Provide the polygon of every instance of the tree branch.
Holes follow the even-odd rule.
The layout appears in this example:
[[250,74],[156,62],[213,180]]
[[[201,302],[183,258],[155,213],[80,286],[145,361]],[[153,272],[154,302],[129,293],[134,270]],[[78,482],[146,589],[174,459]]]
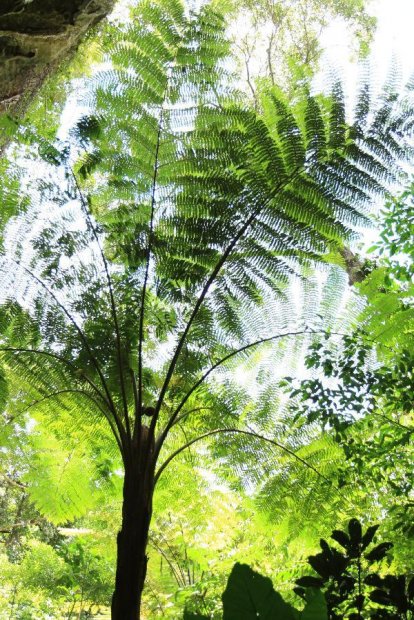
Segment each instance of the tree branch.
[[8,423],[12,422],[18,417],[28,412],[28,410],[43,402],[47,400],[58,396],[62,394],[69,393],[77,393],[85,396],[91,400],[101,412],[109,424],[122,454],[123,450],[121,440],[117,432],[117,428],[115,427],[113,422],[108,413],[104,410],[93,396],[84,390],[78,389],[64,389],[48,394],[44,397],[31,402],[25,409],[19,411],[13,416],[8,420]]
[[212,372],[227,361],[236,355],[256,346],[281,338],[307,334],[311,334],[326,333],[326,330],[314,331],[302,330],[300,331],[283,333],[264,338],[248,344],[238,349],[233,351],[221,359],[210,367],[192,387],[183,398],[180,403],[171,416],[165,428],[161,433],[156,443],[156,449],[155,454],[158,455],[164,441],[169,431],[173,425],[179,413],[190,397]]
[[253,431],[244,430],[236,428],[222,428],[209,431],[191,440],[172,453],[160,467],[157,472],[154,479],[154,488],[157,483],[162,473],[172,460],[183,451],[195,443],[205,438],[222,433],[230,433],[241,434],[249,436],[271,444],[285,452],[297,460],[302,464],[311,470],[326,481],[330,482],[328,478],[322,474],[312,465],[299,456],[292,450],[274,440]]
[[113,416],[117,415],[115,407],[105,379],[99,364],[91,349],[88,341],[85,335],[75,320],[49,287],[37,276],[29,269],[10,256],[10,260],[22,268],[46,291],[61,309],[75,328],[84,344],[89,355],[90,359],[96,370],[100,379],[108,400],[113,411]]
[[152,539],[154,538],[149,538],[149,544],[153,546],[156,551],[162,556],[167,563],[169,567],[171,572],[174,577],[177,584],[180,589],[186,585],[182,577],[180,580],[180,575],[176,571],[173,564],[161,547]]
[[112,283],[109,271],[109,267],[107,261],[100,243],[99,237],[93,223],[87,206],[87,202],[84,196],[77,178],[71,166],[70,169],[78,192],[80,197],[81,206],[84,211],[87,222],[91,229],[97,244],[104,267],[107,281],[111,307],[116,334],[117,352],[117,360],[120,378],[121,388],[127,436],[131,438],[131,431],[129,418],[124,375],[122,370],[121,349],[121,343],[120,332]]
[[[0,352],[7,352],[19,354],[34,354],[41,355],[55,359],[65,364],[76,374],[79,370],[71,361],[57,354],[50,352],[37,349],[6,347],[0,347]],[[125,436],[125,430],[118,416],[97,386],[85,374],[83,376],[87,382],[103,401],[106,405],[113,416],[115,424],[118,430],[121,443],[123,443]],[[122,449],[122,454],[124,457],[124,453]]]
[[398,421],[391,418],[383,414],[378,413],[374,412],[370,412],[372,413],[367,415],[371,415],[380,418],[403,429],[404,430],[409,432],[410,434],[414,433],[414,427],[410,427],[403,424]]
[[276,189],[271,199],[270,198],[257,208],[253,212],[247,219],[233,238],[221,256],[206,282],[199,296],[183,332],[179,340],[166,375],[156,406],[156,414],[151,422],[151,431],[155,429],[156,420],[162,403],[172,377],[180,354],[187,336],[203,302],[217,276],[238,242],[253,223],[258,216],[279,191],[291,183],[301,172],[303,168],[299,166],[291,175],[289,179],[282,181]]
[[192,409],[185,412],[180,416],[176,417],[176,418],[173,423],[173,425],[175,425],[182,421],[185,418],[192,413],[195,413],[204,410],[208,410],[213,411],[212,407],[205,406],[207,407],[200,406]]
[[28,486],[28,485],[17,480],[15,480],[9,476],[3,473],[0,473],[0,476],[2,476],[6,483],[11,486],[18,487],[19,489],[26,490]]
[[151,254],[153,239],[153,235],[156,195],[156,188],[159,166],[159,153],[161,137],[161,133],[163,128],[163,122],[164,110],[162,105],[158,126],[157,139],[155,153],[154,169],[151,194],[151,208],[150,223],[144,280],[142,290],[139,327],[138,348],[138,415],[135,420],[134,437],[138,435],[140,431],[142,408],[142,393],[143,383],[142,379],[143,365],[143,350],[144,326],[145,300],[148,281]]

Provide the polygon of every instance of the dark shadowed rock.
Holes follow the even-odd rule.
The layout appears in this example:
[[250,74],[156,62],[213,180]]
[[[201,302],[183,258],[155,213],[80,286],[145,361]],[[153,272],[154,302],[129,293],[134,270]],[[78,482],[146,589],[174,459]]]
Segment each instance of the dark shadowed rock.
[[0,112],[18,116],[22,115],[31,99],[47,76],[57,69],[60,63],[72,55],[88,30],[106,16],[114,5],[115,0],[0,0]]

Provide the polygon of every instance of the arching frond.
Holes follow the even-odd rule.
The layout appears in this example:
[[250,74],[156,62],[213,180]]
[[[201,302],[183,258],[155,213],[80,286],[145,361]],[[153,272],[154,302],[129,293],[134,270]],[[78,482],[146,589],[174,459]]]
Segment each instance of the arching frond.
[[[179,418],[202,393],[212,367],[256,340],[266,341],[286,325],[275,319],[276,329],[270,336],[266,304],[284,303],[292,280],[303,281],[317,263],[324,264],[366,224],[372,201],[398,182],[413,151],[407,139],[412,133],[413,107],[409,90],[398,97],[393,85],[387,85],[382,96],[371,104],[367,89],[363,86],[351,123],[341,85],[335,82],[329,96],[315,96],[306,91],[291,105],[277,87],[264,93],[261,115],[245,105],[230,71],[223,19],[207,3],[197,12],[187,11],[180,1],[144,0],[133,11],[129,25],[108,25],[105,35],[106,62],[89,86],[89,113],[74,127],[68,148],[43,145],[42,179],[32,183],[32,205],[10,228],[1,262],[2,310],[0,324],[2,341],[1,356],[6,375],[19,375],[21,383],[10,396],[10,417],[28,409],[53,416],[57,405],[68,410],[73,421],[103,416],[113,432],[125,461],[138,444],[143,425],[159,433],[155,452],[145,456],[156,459],[169,432],[179,432]],[[235,408],[225,403],[226,427],[256,433],[228,423]],[[197,429],[208,433],[220,427],[209,423]],[[141,416],[149,409],[154,414],[150,423]],[[58,190],[52,181],[52,169],[57,175]]]

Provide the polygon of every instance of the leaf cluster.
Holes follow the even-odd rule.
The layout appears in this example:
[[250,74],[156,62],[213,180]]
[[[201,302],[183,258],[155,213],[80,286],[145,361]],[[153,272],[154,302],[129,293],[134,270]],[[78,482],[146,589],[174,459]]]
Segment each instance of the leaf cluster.
[[[324,592],[328,607],[329,619],[333,620],[345,617],[354,620],[365,617],[376,618],[404,618],[412,617],[408,613],[413,610],[413,596],[414,578],[390,574],[383,577],[378,566],[393,546],[391,542],[381,542],[369,550],[379,525],[370,526],[363,534],[361,523],[355,518],[348,522],[348,531],[336,530],[332,532],[331,538],[341,546],[344,551],[339,551],[324,540],[320,540],[321,552],[308,558],[308,563],[320,577],[306,576],[297,580],[295,591],[299,596],[304,596],[308,587],[321,588]],[[373,606],[369,601],[378,604]]]

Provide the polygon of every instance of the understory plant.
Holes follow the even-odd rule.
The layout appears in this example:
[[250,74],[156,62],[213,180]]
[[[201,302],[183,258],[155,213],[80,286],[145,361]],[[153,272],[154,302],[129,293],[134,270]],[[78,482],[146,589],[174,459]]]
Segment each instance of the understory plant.
[[[386,541],[373,544],[379,525],[368,526],[364,533],[361,522],[353,517],[348,524],[347,531],[338,529],[333,531],[331,537],[341,548],[330,544],[322,538],[320,542],[321,552],[308,557],[308,563],[317,575],[304,576],[298,579],[294,591],[303,601],[302,611],[286,601],[274,588],[270,579],[261,575],[245,564],[236,563],[232,570],[222,597],[223,609],[223,620],[253,620],[257,618],[276,620],[368,620],[411,620],[414,616],[414,575],[387,573],[387,564],[383,562],[394,545]],[[196,612],[186,611],[183,620],[206,620],[210,617]]]

